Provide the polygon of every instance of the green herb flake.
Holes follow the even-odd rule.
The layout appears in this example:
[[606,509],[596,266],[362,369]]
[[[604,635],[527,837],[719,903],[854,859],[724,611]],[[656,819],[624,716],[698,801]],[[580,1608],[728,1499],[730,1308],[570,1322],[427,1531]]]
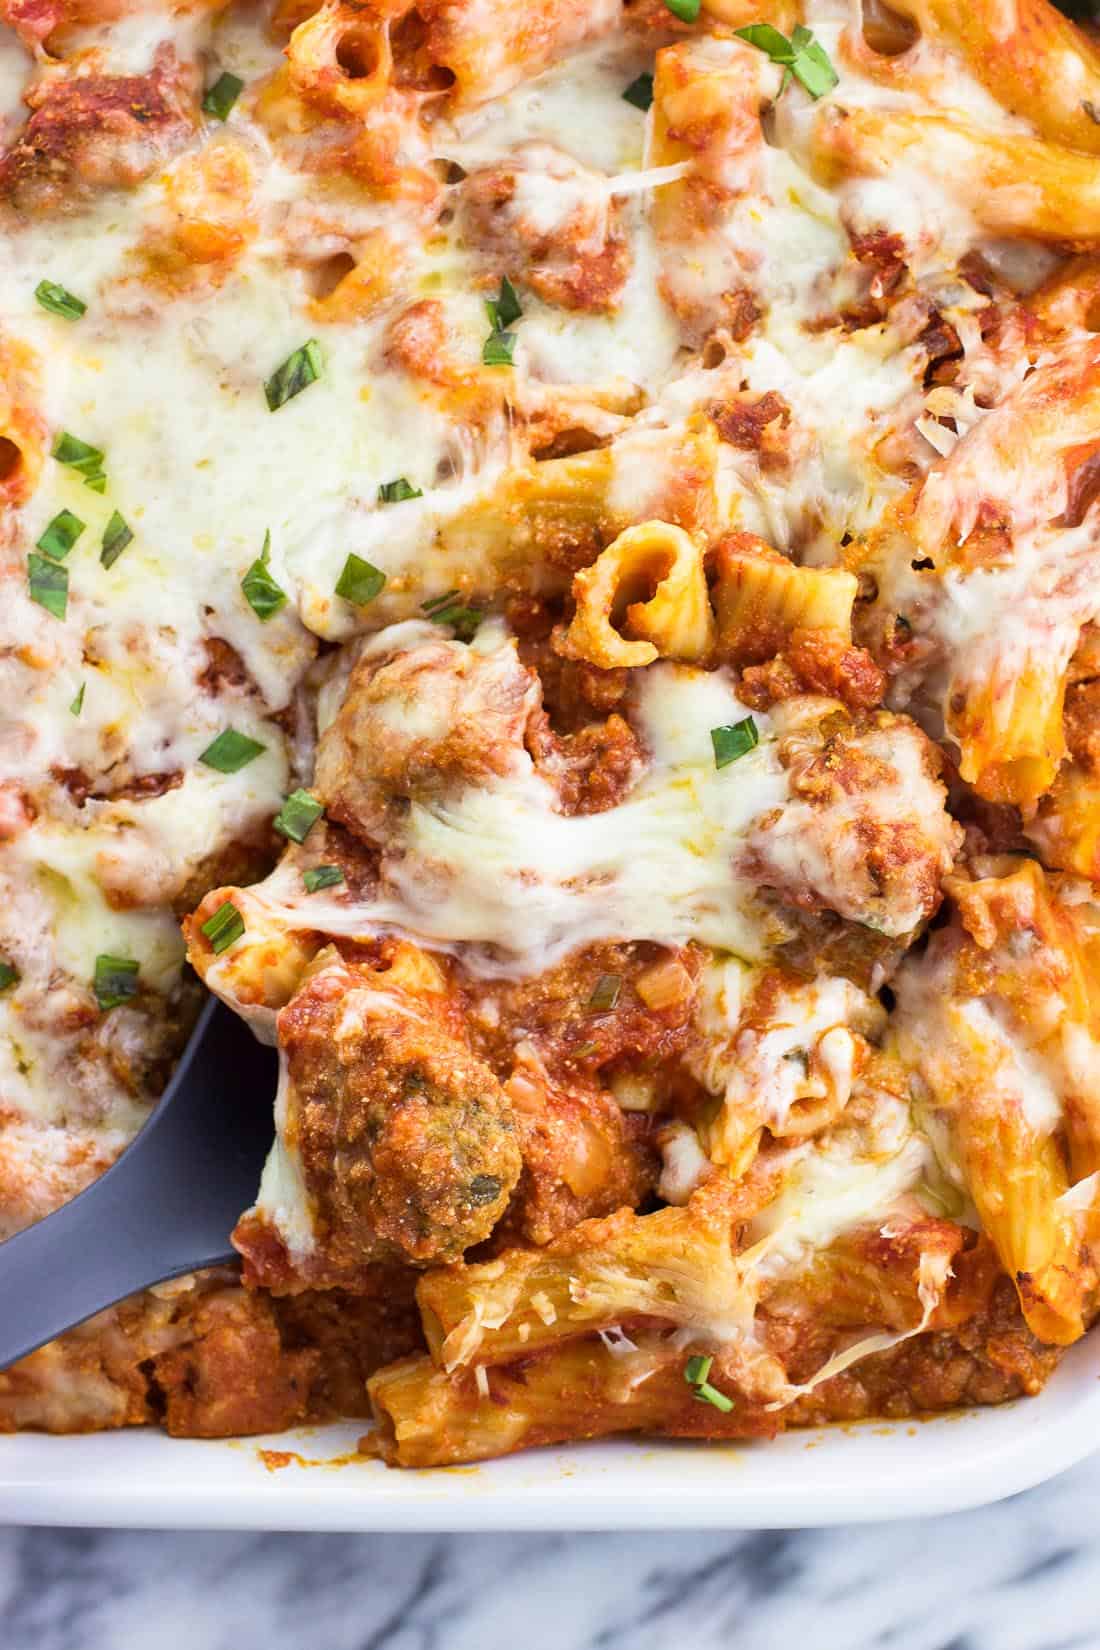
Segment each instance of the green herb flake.
[[789,40],[769,23],[757,23],[735,31],[739,37],[763,52],[774,62],[784,67],[787,72],[781,90],[785,87],[788,78],[793,75],[814,99],[820,98],[838,84],[838,76],[824,49],[809,29],[799,23]]
[[100,954],[96,956],[93,987],[100,1009],[106,1011],[123,1003],[135,995],[138,988],[139,963],[132,959],[120,958],[107,954]]
[[733,1400],[708,1383],[704,1382],[696,1387],[694,1395],[697,1401],[708,1403],[723,1413],[729,1413],[734,1407]]
[[135,535],[117,509],[112,514],[103,533],[100,561],[104,568],[112,567],[133,539]]
[[69,706],[70,713],[75,717],[79,717],[82,710],[85,696],[86,686],[86,682],[82,682],[77,693]]
[[521,318],[523,311],[514,287],[506,274],[501,280],[499,292],[496,298],[487,301],[486,307],[493,334],[502,334],[517,321]]
[[270,530],[265,535],[263,547],[260,555],[249,567],[241,580],[241,588],[250,606],[261,622],[266,622],[285,605],[288,599],[287,594],[277,582],[269,571],[270,545]]
[[69,553],[85,529],[85,523],[69,510],[63,510],[50,521],[37,542],[37,548],[53,560],[60,561]]
[[19,971],[4,959],[0,959],[0,991],[6,990],[19,980]]
[[87,305],[66,288],[43,278],[36,287],[34,296],[41,307],[54,314],[70,321],[79,319],[86,313]]
[[223,730],[199,756],[199,762],[223,774],[232,774],[238,772],[266,750],[266,746],[230,727]]
[[232,901],[226,900],[201,926],[201,931],[209,942],[214,953],[219,955],[244,934],[246,926],[238,909]]
[[712,1356],[696,1355],[688,1360],[683,1372],[685,1381],[694,1388],[694,1396],[697,1401],[708,1403],[723,1413],[729,1413],[734,1407],[733,1401],[709,1383],[708,1379],[713,1362]]
[[99,493],[105,491],[106,479],[103,469],[104,452],[66,432],[62,432],[58,435],[50,454],[60,463],[82,474],[86,486]]
[[203,112],[223,122],[227,119],[243,88],[244,82],[238,77],[225,70],[207,90],[202,101]]
[[716,727],[710,730],[716,768],[721,769],[743,756],[759,744],[759,736],[755,721],[750,715],[734,724]]
[[333,864],[325,864],[302,871],[303,882],[308,892],[313,893],[326,888],[335,886],[344,882],[344,873],[340,866]]
[[588,1011],[595,1013],[607,1013],[616,1007],[621,991],[622,981],[620,975],[606,974],[599,977],[588,1000]]
[[430,622],[450,626],[458,639],[468,643],[476,633],[484,616],[481,610],[464,604],[457,590],[451,590],[421,604],[422,610]]
[[701,0],[665,0],[666,9],[683,22],[692,23],[698,20],[701,8]]
[[287,797],[273,822],[275,830],[288,839],[299,844],[303,843],[314,825],[323,813],[323,806],[305,789],[297,789]]
[[31,552],[28,556],[28,587],[30,598],[61,621],[66,618],[69,583],[68,571],[54,561]]
[[517,339],[515,334],[509,331],[495,331],[483,342],[482,361],[487,366],[512,366],[514,351]]
[[367,605],[379,595],[386,583],[386,575],[367,561],[350,552],[335,587],[336,594],[346,600],[360,606]]
[[276,370],[264,386],[268,409],[273,412],[295,397],[323,375],[324,363],[320,345],[315,338],[294,351]]
[[639,74],[622,92],[622,99],[643,112],[648,110],[652,106],[654,93],[654,75],[650,72],[646,71]]
[[388,504],[419,498],[423,496],[422,489],[416,488],[403,476],[379,486],[377,496],[378,502]]

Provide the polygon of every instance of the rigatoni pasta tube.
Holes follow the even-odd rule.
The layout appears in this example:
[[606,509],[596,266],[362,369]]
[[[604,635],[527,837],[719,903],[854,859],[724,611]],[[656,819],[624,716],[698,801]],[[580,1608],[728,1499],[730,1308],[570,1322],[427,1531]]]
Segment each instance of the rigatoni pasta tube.
[[446,1375],[427,1358],[408,1358],[381,1371],[367,1383],[378,1431],[365,1443],[391,1465],[422,1468],[490,1458],[529,1447],[629,1432],[663,1433],[670,1436],[716,1438],[772,1434],[777,1422],[759,1403],[750,1406],[717,1375],[712,1375],[724,1397],[734,1400],[729,1410],[701,1401],[684,1377],[687,1352],[652,1334],[639,1333],[622,1355],[609,1349],[597,1335],[562,1342],[541,1355],[511,1365]]
[[1046,0],[1012,0],[1011,7],[994,0],[959,5],[956,0],[891,0],[892,7],[915,22],[921,33],[963,53],[970,71],[1008,111],[1029,120],[1043,138],[1089,153],[1100,154],[1100,128],[1089,107],[1100,108],[1100,53],[1091,38]]
[[750,1269],[733,1253],[732,1204],[710,1207],[701,1193],[684,1208],[669,1207],[643,1217],[626,1208],[605,1220],[585,1222],[554,1244],[540,1250],[511,1250],[494,1260],[476,1265],[461,1264],[427,1273],[417,1292],[431,1355],[447,1369],[474,1363],[505,1362],[571,1335],[609,1327],[628,1318],[646,1317],[727,1340],[742,1332],[753,1318],[756,1285]]
[[719,543],[712,555],[715,577],[714,598],[717,615],[720,656],[740,665],[769,659],[782,649],[795,629],[829,630],[850,642],[852,609],[858,587],[856,576],[840,569],[800,567],[749,534],[736,534]]
[[[681,528],[663,521],[649,521],[625,530],[601,554],[595,563],[576,574],[572,588],[577,608],[564,640],[568,653],[604,668],[645,665],[660,657],[697,661],[708,655],[714,639],[714,624],[704,572],[702,547]],[[617,620],[635,639],[628,639],[617,627]]]
[[815,172],[827,184],[846,174],[884,176],[907,165],[948,187],[972,212],[978,225],[996,234],[1067,242],[1092,243],[1100,240],[1100,172],[1094,158],[1028,135],[999,133],[960,116],[874,109],[829,107],[819,117],[812,136]]

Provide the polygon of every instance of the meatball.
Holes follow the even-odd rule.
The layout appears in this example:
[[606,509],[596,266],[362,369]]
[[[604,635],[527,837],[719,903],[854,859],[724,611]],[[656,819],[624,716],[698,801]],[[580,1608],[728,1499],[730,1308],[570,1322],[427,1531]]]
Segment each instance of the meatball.
[[568,155],[548,144],[528,144],[515,151],[507,163],[471,173],[462,188],[463,214],[467,234],[495,275],[505,274],[531,288],[548,303],[575,310],[599,312],[616,308],[629,271],[629,249],[604,177],[581,166]]
[[396,798],[426,799],[463,780],[474,783],[507,773],[523,751],[523,735],[539,695],[538,678],[521,665],[512,644],[484,653],[457,642],[433,637],[404,651],[380,656],[368,651],[355,669],[339,713],[321,738],[316,759],[315,787],[329,815],[370,840],[383,835]]
[[936,911],[941,899],[941,878],[950,870],[963,833],[946,812],[939,751],[913,722],[884,712],[850,720],[838,704],[808,698],[791,700],[775,708],[774,721],[781,730],[780,757],[787,771],[789,801],[757,822],[741,869],[793,905],[812,910],[828,909],[894,938],[913,931]]
[[399,1259],[421,1265],[452,1261],[489,1236],[519,1179],[521,1161],[507,1100],[489,1067],[473,1056],[461,1039],[457,1015],[445,993],[388,985],[387,971],[334,959],[314,973],[278,1017],[278,1037],[287,1071],[277,1115],[278,1138],[256,1207],[239,1224],[234,1240],[245,1258],[247,1281],[290,1290],[307,1285],[353,1287],[371,1262]]
[[86,202],[103,190],[133,187],[186,145],[196,131],[198,115],[198,75],[192,66],[180,65],[170,45],[158,47],[151,72],[141,76],[88,75],[47,78],[26,97],[33,112],[15,142],[0,154],[0,196],[21,212],[42,213],[68,209]]

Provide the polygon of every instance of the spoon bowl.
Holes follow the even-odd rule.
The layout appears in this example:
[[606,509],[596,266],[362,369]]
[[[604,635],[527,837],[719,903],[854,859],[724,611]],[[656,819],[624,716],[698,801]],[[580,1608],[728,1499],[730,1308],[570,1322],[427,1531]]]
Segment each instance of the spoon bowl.
[[132,1143],[103,1175],[65,1205],[0,1245],[0,1368],[4,1368],[85,1319],[144,1287],[203,1268],[237,1260],[229,1237],[241,1213],[254,1201],[266,1154],[272,1142],[277,1063],[275,1052],[260,1045],[242,1021],[211,998],[205,1005],[167,1088]]

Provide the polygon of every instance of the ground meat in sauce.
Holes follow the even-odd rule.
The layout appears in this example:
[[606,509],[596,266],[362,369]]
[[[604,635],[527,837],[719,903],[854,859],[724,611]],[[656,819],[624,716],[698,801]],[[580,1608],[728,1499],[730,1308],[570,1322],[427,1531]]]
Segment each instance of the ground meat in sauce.
[[764,710],[773,704],[809,692],[835,698],[853,710],[869,710],[881,704],[885,693],[886,677],[867,650],[849,645],[838,633],[830,631],[794,630],[784,650],[766,663],[748,666],[741,672],[739,696],[752,708]]
[[416,1275],[403,1269],[381,1267],[363,1278],[355,1296],[336,1289],[281,1298],[243,1289],[231,1272],[208,1273],[139,1294],[78,1327],[0,1374],[0,1432],[26,1428],[69,1433],[159,1422],[174,1437],[230,1437],[277,1431],[296,1425],[368,1414],[365,1381],[376,1368],[423,1346],[413,1291]]
[[624,1113],[610,1094],[588,1082],[559,1087],[547,1083],[538,1071],[520,1065],[504,1088],[511,1102],[524,1170],[499,1236],[503,1242],[546,1245],[585,1219],[606,1216],[623,1207],[637,1208],[655,1187],[660,1164],[652,1141],[649,1118]]

